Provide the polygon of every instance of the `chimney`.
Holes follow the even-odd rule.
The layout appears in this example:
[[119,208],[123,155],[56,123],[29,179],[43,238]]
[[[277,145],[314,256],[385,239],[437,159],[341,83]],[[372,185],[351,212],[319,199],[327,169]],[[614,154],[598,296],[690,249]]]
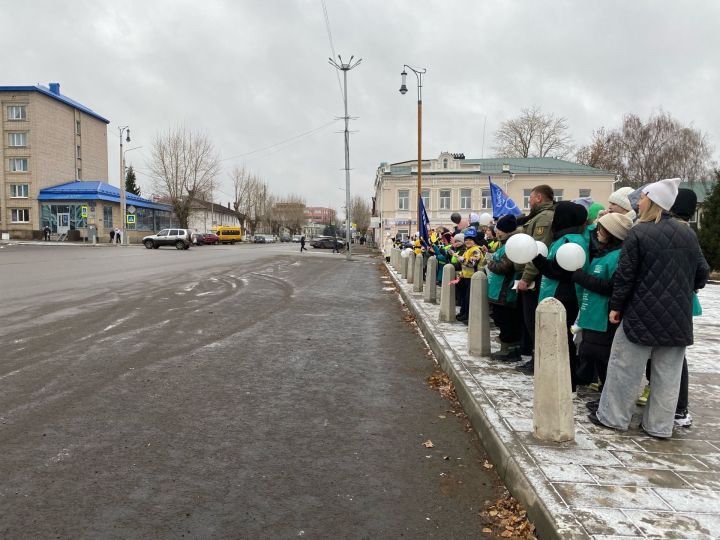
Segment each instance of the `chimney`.
[[60,95],[60,83],[51,83],[53,82],[49,83],[49,89],[51,93],[58,95]]
[[227,208],[230,209],[231,209],[231,203],[229,202],[227,202]]

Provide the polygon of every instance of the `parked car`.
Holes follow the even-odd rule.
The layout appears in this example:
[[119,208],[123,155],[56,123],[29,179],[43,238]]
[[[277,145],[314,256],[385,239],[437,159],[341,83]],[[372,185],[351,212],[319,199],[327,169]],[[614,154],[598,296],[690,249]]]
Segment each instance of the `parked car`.
[[292,242],[295,243],[299,243],[301,240],[302,235],[293,235],[292,238]]
[[191,240],[192,244],[200,246],[205,244],[204,234],[195,232],[191,234]]
[[161,246],[168,245],[173,245],[178,249],[189,249],[192,243],[191,235],[192,236],[191,230],[186,229],[163,229],[156,234],[143,237],[143,243],[147,249],[157,249]]
[[205,244],[216,245],[220,242],[219,238],[216,234],[212,233],[205,233],[203,234],[204,238],[204,242]]
[[266,243],[266,240],[264,235],[256,234],[253,238],[253,242],[257,244],[260,243]]
[[313,248],[326,249],[333,249],[335,240],[337,242],[337,246],[339,250],[343,249],[345,245],[345,241],[341,239],[328,236],[321,236],[313,239],[310,244]]

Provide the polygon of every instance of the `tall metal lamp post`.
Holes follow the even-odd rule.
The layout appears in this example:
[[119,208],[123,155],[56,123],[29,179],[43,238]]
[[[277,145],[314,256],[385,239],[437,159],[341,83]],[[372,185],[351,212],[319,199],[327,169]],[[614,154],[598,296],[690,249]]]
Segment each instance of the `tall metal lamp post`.
[[121,231],[121,243],[126,245],[129,243],[126,235],[126,201],[125,178],[124,153],[123,150],[123,134],[126,133],[126,142],[131,142],[129,126],[119,126],[118,129],[119,133],[120,149],[120,203]]
[[347,72],[361,63],[362,59],[353,62],[354,56],[351,56],[348,62],[344,63],[340,55],[338,55],[339,63],[335,62],[331,57],[329,60],[330,65],[343,72],[344,88],[343,92],[345,129],[344,130],[345,152],[346,193],[346,243],[347,253],[346,258],[349,262],[351,258],[351,246],[350,233],[351,227],[350,204],[350,178],[349,147],[349,122],[347,92]]
[[[422,75],[426,73],[426,68],[414,68],[408,65],[404,65],[401,75],[401,86],[399,90],[402,95],[405,95],[408,91],[406,84],[407,73],[406,69],[411,70],[416,76],[417,81],[418,99],[417,107],[418,113],[418,155],[417,178],[417,223],[418,231],[420,230],[421,216],[422,184],[422,92]],[[411,225],[412,219],[410,219],[409,234],[411,234]]]

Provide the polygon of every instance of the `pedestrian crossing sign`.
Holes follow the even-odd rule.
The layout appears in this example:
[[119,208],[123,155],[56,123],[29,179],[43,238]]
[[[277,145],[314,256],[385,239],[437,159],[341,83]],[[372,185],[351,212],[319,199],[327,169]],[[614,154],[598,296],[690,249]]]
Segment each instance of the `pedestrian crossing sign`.
[[81,208],[81,217],[83,218],[87,218],[88,216],[88,207],[84,205],[82,205]]
[[129,214],[125,217],[127,218],[126,220],[127,224],[135,224],[136,222],[136,215],[134,214]]

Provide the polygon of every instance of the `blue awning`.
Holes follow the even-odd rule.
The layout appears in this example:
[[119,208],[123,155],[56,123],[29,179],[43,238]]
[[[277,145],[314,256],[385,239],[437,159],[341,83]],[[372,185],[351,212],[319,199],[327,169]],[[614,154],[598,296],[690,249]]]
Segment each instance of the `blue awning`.
[[[101,181],[74,181],[47,188],[40,190],[37,201],[84,201],[101,200],[120,204],[120,192],[119,188]],[[126,193],[126,204],[142,208],[146,208],[171,212],[173,208],[169,205],[154,202],[131,193]]]

